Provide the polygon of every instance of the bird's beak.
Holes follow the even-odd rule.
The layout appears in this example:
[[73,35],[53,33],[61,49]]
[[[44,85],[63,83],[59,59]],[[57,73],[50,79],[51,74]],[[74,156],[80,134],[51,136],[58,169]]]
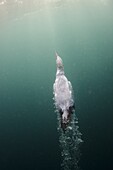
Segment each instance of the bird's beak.
[[55,54],[56,60],[58,55],[56,51],[55,50]]

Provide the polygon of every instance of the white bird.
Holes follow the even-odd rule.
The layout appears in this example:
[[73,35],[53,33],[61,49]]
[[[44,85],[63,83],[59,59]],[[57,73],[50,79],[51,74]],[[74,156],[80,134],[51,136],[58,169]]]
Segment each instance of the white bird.
[[60,112],[61,116],[61,126],[64,130],[66,128],[71,119],[71,114],[73,113],[74,105],[73,94],[72,94],[73,92],[71,82],[69,81],[68,80],[65,75],[64,70],[63,62],[62,60],[56,52],[56,63],[57,69],[55,82],[53,86],[53,91],[55,103],[56,109]]

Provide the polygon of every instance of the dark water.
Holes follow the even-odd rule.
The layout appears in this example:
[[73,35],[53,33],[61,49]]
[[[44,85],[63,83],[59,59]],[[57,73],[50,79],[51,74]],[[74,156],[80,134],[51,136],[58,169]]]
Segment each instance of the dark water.
[[13,3],[9,4],[0,5],[0,61],[0,170],[48,170],[60,170],[60,152],[57,129],[57,122],[52,100],[53,94],[53,86],[56,70],[54,52],[56,50],[64,61],[65,71],[68,78],[72,83],[75,95],[76,103],[76,113],[79,120],[79,125],[84,142],[81,148],[81,154],[80,167],[84,170],[108,170],[113,169],[113,165],[112,161],[113,157],[113,111],[113,6],[112,1],[83,1],[81,0],[74,3],[57,3],[50,5],[41,5],[40,9],[36,8],[32,10],[29,6],[24,9],[29,9],[24,11],[22,7],[16,6]]

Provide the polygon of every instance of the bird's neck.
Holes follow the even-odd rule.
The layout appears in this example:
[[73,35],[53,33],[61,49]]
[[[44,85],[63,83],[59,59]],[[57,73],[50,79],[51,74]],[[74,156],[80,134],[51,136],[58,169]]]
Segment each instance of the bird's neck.
[[64,75],[64,68],[57,68],[56,76],[63,75]]

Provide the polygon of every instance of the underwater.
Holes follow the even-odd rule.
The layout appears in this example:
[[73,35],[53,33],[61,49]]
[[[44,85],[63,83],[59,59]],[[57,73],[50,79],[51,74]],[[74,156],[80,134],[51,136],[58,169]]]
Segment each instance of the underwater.
[[[0,170],[101,170],[109,170],[113,169],[113,1],[111,0],[0,0]],[[56,105],[61,106],[61,100],[54,98],[60,94],[59,89],[57,92],[53,90],[57,70],[56,61],[56,51],[62,59],[66,78],[67,85],[72,85],[72,88],[66,87],[64,101],[66,96],[69,101],[67,110],[63,111]],[[59,113],[65,111],[71,115],[69,122],[65,127],[65,131],[62,127],[62,114]],[[70,110],[70,106],[73,106],[75,103],[74,110]],[[73,92],[73,97],[68,98]]]

